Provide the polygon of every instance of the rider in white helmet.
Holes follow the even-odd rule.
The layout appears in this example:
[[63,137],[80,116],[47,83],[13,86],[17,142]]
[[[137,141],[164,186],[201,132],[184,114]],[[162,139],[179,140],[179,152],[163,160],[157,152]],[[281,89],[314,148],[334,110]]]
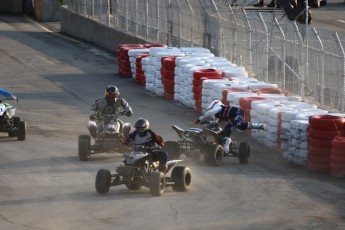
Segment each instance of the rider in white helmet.
[[265,125],[260,123],[246,122],[244,116],[243,110],[237,107],[233,106],[225,106],[222,102],[218,100],[214,100],[207,106],[205,114],[201,116],[196,120],[195,124],[199,124],[204,121],[209,120],[214,120],[218,119],[220,121],[218,122],[225,121],[229,123],[224,127],[223,133],[224,137],[224,149],[225,153],[229,153],[229,146],[232,142],[230,137],[231,135],[231,127],[235,127],[240,130],[253,129],[260,129],[265,130]]

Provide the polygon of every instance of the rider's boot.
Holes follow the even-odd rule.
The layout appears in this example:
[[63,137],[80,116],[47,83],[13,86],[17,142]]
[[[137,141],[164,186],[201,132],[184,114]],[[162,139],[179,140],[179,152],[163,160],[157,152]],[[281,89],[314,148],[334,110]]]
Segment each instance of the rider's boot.
[[265,124],[260,123],[248,122],[248,129],[257,129],[264,130],[266,129]]
[[223,150],[224,148],[224,153],[227,154],[230,152],[230,145],[232,141],[230,137],[224,137],[223,143],[224,141]]
[[166,164],[159,164],[158,169],[160,172],[165,173],[167,169],[167,168]]

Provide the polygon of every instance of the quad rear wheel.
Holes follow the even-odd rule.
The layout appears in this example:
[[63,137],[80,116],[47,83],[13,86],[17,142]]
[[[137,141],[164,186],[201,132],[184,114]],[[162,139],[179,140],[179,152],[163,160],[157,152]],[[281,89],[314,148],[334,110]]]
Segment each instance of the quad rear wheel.
[[188,167],[180,166],[176,166],[172,171],[171,176],[171,180],[175,183],[172,185],[172,189],[177,192],[183,192],[188,190],[190,186],[191,182],[191,171]]
[[111,183],[111,174],[109,170],[105,169],[99,169],[96,176],[95,185],[96,191],[101,194],[105,194],[108,193]]
[[221,165],[223,160],[223,156],[224,150],[222,146],[217,144],[213,144],[205,146],[204,155],[204,160],[207,165],[214,166],[219,166]]
[[20,120],[19,122],[18,120],[17,126],[18,130],[17,128],[17,139],[18,141],[22,141],[26,139],[26,124],[25,122]]
[[149,187],[151,195],[154,196],[161,196],[164,192],[164,191],[166,184],[165,177],[164,173],[163,173],[159,171],[156,171],[152,173],[149,183]]
[[78,142],[78,155],[80,160],[83,161],[87,161],[90,155],[90,153],[91,137],[88,135],[79,135]]
[[246,142],[241,142],[239,146],[239,163],[242,164],[248,164],[248,160],[250,157],[250,145]]

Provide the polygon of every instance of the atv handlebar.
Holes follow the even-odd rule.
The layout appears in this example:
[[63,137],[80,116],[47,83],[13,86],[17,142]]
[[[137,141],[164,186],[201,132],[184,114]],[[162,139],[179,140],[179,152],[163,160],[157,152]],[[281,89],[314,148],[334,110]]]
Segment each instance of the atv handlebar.
[[157,151],[163,149],[159,146],[149,146],[139,145],[135,145],[134,148],[135,151]]
[[98,119],[105,119],[103,118],[112,119],[116,119],[121,116],[124,115],[125,115],[126,111],[122,111],[116,114],[106,114],[101,116],[100,115]]
[[1,100],[0,98],[0,103],[4,101],[10,101],[17,100],[15,101],[19,102],[19,99],[17,98],[2,98]]

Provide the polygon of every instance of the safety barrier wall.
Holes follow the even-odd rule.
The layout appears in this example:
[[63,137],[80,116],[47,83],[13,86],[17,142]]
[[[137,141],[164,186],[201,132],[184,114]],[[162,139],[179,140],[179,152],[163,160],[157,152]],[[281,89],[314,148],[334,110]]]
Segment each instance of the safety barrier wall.
[[210,49],[215,55],[225,57],[238,65],[246,67],[250,76],[258,79],[277,84],[282,88],[334,110],[345,112],[345,54],[344,50],[345,40],[344,35],[321,30],[291,21],[286,18],[281,10],[268,11],[252,10],[245,10],[239,7],[231,7],[227,1],[201,0],[197,1],[183,0],[170,0],[166,1],[154,0],[100,0],[96,1],[88,0],[68,0],[68,9],[77,13],[93,19],[107,26],[153,43],[161,43],[176,47],[204,47]]

